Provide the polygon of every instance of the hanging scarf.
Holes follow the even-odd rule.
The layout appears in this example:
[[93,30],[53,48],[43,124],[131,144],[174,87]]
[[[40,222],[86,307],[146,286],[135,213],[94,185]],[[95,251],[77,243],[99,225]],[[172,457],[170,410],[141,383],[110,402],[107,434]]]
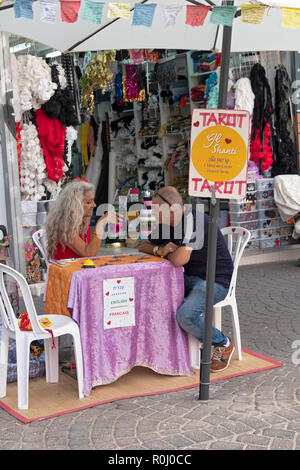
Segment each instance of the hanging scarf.
[[36,124],[41,145],[44,155],[49,180],[50,179],[57,182],[61,180],[63,175],[64,160],[63,157],[65,140],[66,128],[62,125],[58,119],[49,118],[43,111],[41,108],[35,112],[36,118]]

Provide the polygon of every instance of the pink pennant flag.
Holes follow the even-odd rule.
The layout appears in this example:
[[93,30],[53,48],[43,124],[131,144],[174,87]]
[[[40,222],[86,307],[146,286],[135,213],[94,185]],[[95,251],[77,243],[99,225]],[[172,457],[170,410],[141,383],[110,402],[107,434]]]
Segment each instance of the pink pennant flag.
[[199,5],[189,5],[191,6],[186,6],[186,20],[185,22],[186,24],[194,27],[203,25],[207,15],[210,9],[210,6]]

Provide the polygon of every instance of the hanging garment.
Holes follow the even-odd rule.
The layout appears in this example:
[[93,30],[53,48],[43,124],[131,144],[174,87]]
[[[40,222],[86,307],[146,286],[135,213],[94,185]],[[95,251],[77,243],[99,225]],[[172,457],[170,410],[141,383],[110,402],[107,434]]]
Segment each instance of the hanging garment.
[[58,119],[49,118],[43,111],[42,109],[38,109],[35,113],[37,129],[41,146],[45,157],[45,162],[49,179],[57,182],[61,180],[63,175],[64,160],[63,158],[65,143],[66,128],[61,123]]
[[282,174],[297,174],[297,164],[296,147],[291,137],[291,132],[288,130],[293,128],[292,108],[291,99],[292,92],[291,81],[286,69],[283,65],[279,65],[276,70],[275,81],[275,125],[276,129],[275,144],[275,151],[276,159],[272,174],[274,176]]
[[81,150],[82,154],[83,162],[85,166],[88,166],[89,160],[88,151],[88,147],[87,143],[88,137],[89,127],[90,127],[89,123],[83,123],[81,127]]
[[101,136],[102,134],[102,124],[101,122],[98,128],[98,132],[97,143],[95,153],[93,157],[91,157],[89,165],[86,171],[85,177],[86,177],[88,181],[94,185],[96,189],[98,186],[99,181],[100,177],[101,167],[103,152]]
[[102,125],[101,140],[103,153],[102,155],[102,159],[101,172],[96,192],[95,198],[95,202],[97,207],[102,204],[106,204],[108,200],[108,187],[109,165],[109,145],[108,141],[109,131],[109,125],[106,121],[102,121]]

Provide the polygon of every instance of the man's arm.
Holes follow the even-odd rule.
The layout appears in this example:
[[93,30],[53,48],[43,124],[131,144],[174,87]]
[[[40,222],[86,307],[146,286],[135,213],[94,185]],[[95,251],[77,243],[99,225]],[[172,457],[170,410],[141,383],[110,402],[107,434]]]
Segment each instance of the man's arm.
[[189,260],[193,249],[189,247],[181,246],[183,247],[178,247],[175,252],[169,253],[166,258],[170,261],[177,267],[183,266],[188,263]]
[[143,252],[147,254],[153,254],[153,249],[157,246],[152,243],[147,239],[144,240],[143,240],[139,247],[139,252]]

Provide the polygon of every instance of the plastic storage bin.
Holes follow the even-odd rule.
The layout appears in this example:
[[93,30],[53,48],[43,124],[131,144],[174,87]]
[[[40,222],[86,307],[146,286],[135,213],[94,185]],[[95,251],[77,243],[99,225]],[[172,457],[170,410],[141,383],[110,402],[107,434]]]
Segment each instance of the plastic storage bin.
[[258,225],[259,229],[266,229],[279,228],[280,226],[281,219],[279,218],[271,218],[267,219],[259,219],[258,221]]
[[280,247],[280,237],[270,237],[272,238],[267,238],[259,241],[259,244],[261,249],[278,248]]
[[258,213],[258,219],[275,218],[281,217],[280,216],[278,209],[274,208],[269,208],[267,209],[259,210]]
[[267,190],[257,191],[256,193],[256,197],[257,201],[260,200],[265,199],[269,199],[274,197],[274,192],[271,188],[271,190]]
[[244,222],[258,219],[258,215],[257,212],[230,212],[230,221],[231,225],[233,225],[237,222]]
[[260,231],[258,230],[252,230],[251,233],[250,240],[252,240],[259,239],[260,237]]
[[252,221],[242,222],[237,222],[233,224],[232,225],[232,226],[241,227],[248,229],[250,231],[259,229],[258,228],[258,220],[250,220]]
[[254,202],[236,202],[230,201],[229,204],[229,210],[232,212],[251,212],[256,211],[256,203]]
[[274,208],[277,209],[275,202],[273,198],[268,198],[270,199],[258,199],[256,203],[257,209],[258,210],[270,209]]
[[38,214],[34,213],[23,213],[22,216],[22,225],[26,227],[36,226],[37,225],[36,216]]
[[33,201],[21,201],[21,209],[23,214],[29,213],[33,213],[37,212],[37,202]]
[[257,179],[256,182],[256,189],[259,191],[269,190],[273,190],[274,186],[274,179],[272,178],[266,178],[262,179]]
[[279,227],[278,229],[274,228],[276,229],[260,229],[259,232],[259,238],[262,239],[275,238],[279,238],[280,236],[280,231]]

